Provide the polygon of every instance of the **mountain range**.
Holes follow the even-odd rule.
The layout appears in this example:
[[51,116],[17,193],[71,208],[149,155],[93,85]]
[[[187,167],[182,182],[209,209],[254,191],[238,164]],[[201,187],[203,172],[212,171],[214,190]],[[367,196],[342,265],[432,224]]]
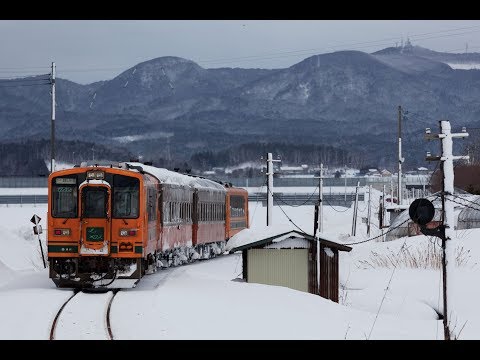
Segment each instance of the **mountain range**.
[[[188,159],[192,154],[202,151],[219,151],[242,144],[275,142],[335,146],[353,152],[368,162],[386,167],[396,165],[398,106],[402,106],[402,135],[406,161],[412,165],[421,163],[427,146],[438,153],[438,144],[428,144],[422,139],[425,126],[436,130],[439,120],[449,119],[453,128],[464,126],[480,127],[480,70],[457,69],[451,64],[480,64],[480,53],[460,54],[442,53],[411,45],[383,49],[371,54],[358,51],[341,51],[311,56],[287,68],[278,69],[204,68],[190,60],[171,56],[157,58],[140,63],[110,80],[83,85],[61,78],[56,78],[56,138],[64,140],[86,140],[102,146],[114,145],[144,157]],[[32,77],[0,81],[0,142],[17,142],[50,138],[50,86],[38,84],[39,78]]]

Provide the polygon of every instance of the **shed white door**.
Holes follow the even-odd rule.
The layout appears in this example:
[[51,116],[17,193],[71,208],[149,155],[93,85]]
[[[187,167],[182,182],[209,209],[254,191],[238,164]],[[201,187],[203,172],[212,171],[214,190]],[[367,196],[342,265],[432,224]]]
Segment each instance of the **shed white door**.
[[248,249],[248,256],[247,266],[248,276],[248,282],[265,284],[283,286],[302,291],[308,292],[308,249]]

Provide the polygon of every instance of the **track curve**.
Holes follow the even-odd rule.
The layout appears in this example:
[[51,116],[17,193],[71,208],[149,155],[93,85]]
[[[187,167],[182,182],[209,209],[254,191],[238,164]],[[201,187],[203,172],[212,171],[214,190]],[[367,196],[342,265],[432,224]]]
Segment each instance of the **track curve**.
[[71,299],[77,295],[78,291],[76,291],[68,298],[60,308],[55,317],[51,327],[50,334],[50,340],[55,340],[55,331],[59,317],[65,307],[70,301]]
[[91,339],[114,340],[114,335],[112,329],[110,316],[112,304],[115,297],[119,290],[112,290],[102,293],[92,293],[84,291],[78,291],[65,301],[57,313],[53,322],[50,332],[50,340],[61,339]]

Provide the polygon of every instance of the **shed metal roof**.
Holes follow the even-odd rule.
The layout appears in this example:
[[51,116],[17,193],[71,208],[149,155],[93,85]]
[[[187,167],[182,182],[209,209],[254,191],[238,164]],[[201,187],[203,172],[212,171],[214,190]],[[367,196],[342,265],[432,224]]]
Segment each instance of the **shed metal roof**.
[[[311,235],[296,230],[293,230],[282,233],[256,241],[239,246],[232,248],[229,252],[231,253],[248,249],[252,248],[261,247],[264,245],[268,245],[273,242],[279,242],[291,237],[303,238],[310,241],[317,241],[317,239]],[[348,252],[352,250],[352,248],[346,245],[341,244],[328,240],[320,238],[320,242],[325,245],[332,248],[336,249],[339,251],[344,251]]]

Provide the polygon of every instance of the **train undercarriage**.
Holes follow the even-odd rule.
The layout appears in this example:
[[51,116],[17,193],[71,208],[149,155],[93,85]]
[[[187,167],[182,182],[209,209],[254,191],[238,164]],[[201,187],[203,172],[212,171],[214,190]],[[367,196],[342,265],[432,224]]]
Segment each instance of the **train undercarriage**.
[[95,256],[67,258],[49,258],[50,273],[50,277],[59,288],[129,288],[135,287],[140,279],[146,274],[150,274],[154,273],[159,269],[165,269],[215,257],[223,253],[225,249],[226,241],[197,245],[194,247],[183,247],[149,254],[146,259],[142,258],[115,258]]

